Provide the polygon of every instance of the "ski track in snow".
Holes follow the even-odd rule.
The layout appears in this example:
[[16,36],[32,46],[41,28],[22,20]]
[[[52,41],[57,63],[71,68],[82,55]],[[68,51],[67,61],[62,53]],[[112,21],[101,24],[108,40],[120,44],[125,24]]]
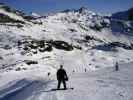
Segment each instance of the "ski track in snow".
[[0,92],[0,100],[25,100],[34,93],[34,92],[39,91],[45,87],[43,86],[47,86],[47,84],[51,81],[47,81],[47,82],[37,80],[33,81],[29,81],[25,79],[23,79],[17,82],[16,83],[16,84],[12,86],[1,91]]
[[133,82],[132,73],[133,69],[132,66],[132,62],[131,64],[127,64],[121,67],[120,71],[116,72],[115,72],[113,68],[107,68],[97,71],[85,73],[75,73],[70,76],[70,80],[67,85],[69,87],[74,87],[74,90],[61,90],[53,91],[52,89],[56,88],[57,82],[56,80],[46,80],[48,81],[40,80],[34,80],[32,81],[27,79],[23,79],[18,81],[13,85],[12,86],[7,88],[0,91],[0,100],[113,100],[133,100],[133,95],[132,97],[133,89]]

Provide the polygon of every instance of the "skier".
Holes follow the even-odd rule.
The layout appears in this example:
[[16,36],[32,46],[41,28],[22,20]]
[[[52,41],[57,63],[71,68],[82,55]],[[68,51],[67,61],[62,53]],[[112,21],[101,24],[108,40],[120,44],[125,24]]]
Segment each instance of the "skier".
[[47,74],[49,77],[51,73],[49,72]]
[[64,87],[64,90],[67,89],[66,86],[66,81],[68,81],[68,79],[65,69],[63,69],[63,65],[60,65],[60,69],[57,70],[57,76],[58,84],[57,89],[61,89],[60,88],[61,83],[63,83]]
[[85,72],[87,72],[87,69],[85,67]]
[[117,72],[119,70],[119,66],[118,62],[116,62],[115,69]]

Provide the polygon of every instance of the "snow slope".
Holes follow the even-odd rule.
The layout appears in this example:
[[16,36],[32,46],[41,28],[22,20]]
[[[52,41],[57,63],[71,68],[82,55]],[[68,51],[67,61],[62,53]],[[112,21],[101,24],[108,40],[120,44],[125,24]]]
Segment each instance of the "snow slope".
[[[120,71],[116,72],[113,67],[103,69],[96,71],[89,71],[85,73],[85,72],[80,73],[74,72],[70,74],[69,75],[69,81],[67,84],[68,87],[74,87],[74,90],[65,90],[53,91],[52,89],[56,88],[57,84],[57,81],[51,76],[48,78],[42,78],[44,77],[39,78],[35,76],[31,78],[32,77],[25,77],[25,74],[21,73],[21,76],[19,79],[20,80],[14,78],[9,80],[4,81],[4,79],[0,78],[2,80],[0,81],[8,84],[1,86],[0,91],[0,100],[45,100],[89,100],[87,99],[94,100],[132,100],[133,98],[132,92],[133,92],[133,84],[132,72],[133,70],[132,63],[128,63],[120,65]],[[13,76],[19,76],[20,74],[16,73],[9,73],[6,75],[0,75],[5,77],[8,75],[15,77]],[[39,73],[34,73],[34,75],[38,74]]]
[[[112,71],[114,70],[111,67],[115,65],[116,62],[123,64],[125,63],[129,63],[133,61],[133,39],[132,35],[123,34],[119,32],[115,33],[111,30],[111,24],[109,16],[107,17],[97,14],[83,7],[77,10],[67,10],[45,16],[32,18],[36,16],[28,16],[21,12],[17,10],[7,10],[0,6],[0,81],[1,79],[0,88],[0,100],[41,100],[45,98],[48,100],[61,100],[70,99],[74,100],[78,98],[86,100],[89,98],[93,100],[103,100],[107,95],[108,100],[112,99],[121,100],[124,98],[127,98],[123,100],[132,100],[130,94],[132,86],[133,84],[129,85],[132,80],[131,76],[129,79],[124,75],[130,76],[132,69],[131,66],[132,62],[129,67],[125,67],[129,64],[123,66],[121,71],[117,73]],[[60,65],[61,63],[67,71],[70,77],[70,81],[69,86],[76,88],[72,91],[70,90],[62,92],[60,91],[56,93],[54,91],[50,91],[51,88],[56,88],[55,74]],[[84,73],[86,69],[88,73]],[[85,87],[90,87],[90,90]],[[114,76],[118,74],[118,77]],[[121,94],[121,89],[123,90]],[[50,76],[47,75],[50,73]]]

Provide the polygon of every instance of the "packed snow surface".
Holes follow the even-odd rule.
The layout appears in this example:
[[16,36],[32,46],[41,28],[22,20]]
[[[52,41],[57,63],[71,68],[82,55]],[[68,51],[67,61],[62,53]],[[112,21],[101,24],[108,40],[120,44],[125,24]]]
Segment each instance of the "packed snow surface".
[[112,67],[101,69],[97,71],[90,71],[79,73],[75,72],[71,72],[68,76],[69,76],[69,80],[67,83],[67,87],[69,88],[73,87],[74,89],[75,90],[67,89],[69,90],[64,90],[52,91],[53,88],[54,90],[57,86],[57,82],[53,73],[51,76],[47,77],[40,71],[24,72],[13,72],[13,71],[9,73],[7,72],[3,74],[0,75],[0,81],[1,79],[0,88],[0,100],[50,100],[98,100],[132,100],[133,98],[133,94],[132,96],[133,90],[133,76],[132,78],[133,72],[132,74],[133,70],[132,63],[128,63],[120,65],[119,64],[120,70],[116,72],[114,67]]

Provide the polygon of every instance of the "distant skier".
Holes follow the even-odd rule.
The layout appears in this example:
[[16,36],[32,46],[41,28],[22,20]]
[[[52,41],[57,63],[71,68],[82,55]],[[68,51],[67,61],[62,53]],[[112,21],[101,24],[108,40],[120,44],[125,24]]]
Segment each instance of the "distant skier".
[[49,77],[51,73],[49,72],[47,74]]
[[64,87],[64,89],[68,89],[66,87],[66,81],[68,81],[68,79],[65,69],[63,69],[63,65],[60,65],[60,70],[59,68],[57,72],[57,76],[58,84],[57,89],[61,89],[60,88],[61,83],[63,83]]
[[118,71],[119,69],[119,65],[117,61],[115,65],[115,70]]
[[85,72],[87,72],[87,69],[85,67]]

